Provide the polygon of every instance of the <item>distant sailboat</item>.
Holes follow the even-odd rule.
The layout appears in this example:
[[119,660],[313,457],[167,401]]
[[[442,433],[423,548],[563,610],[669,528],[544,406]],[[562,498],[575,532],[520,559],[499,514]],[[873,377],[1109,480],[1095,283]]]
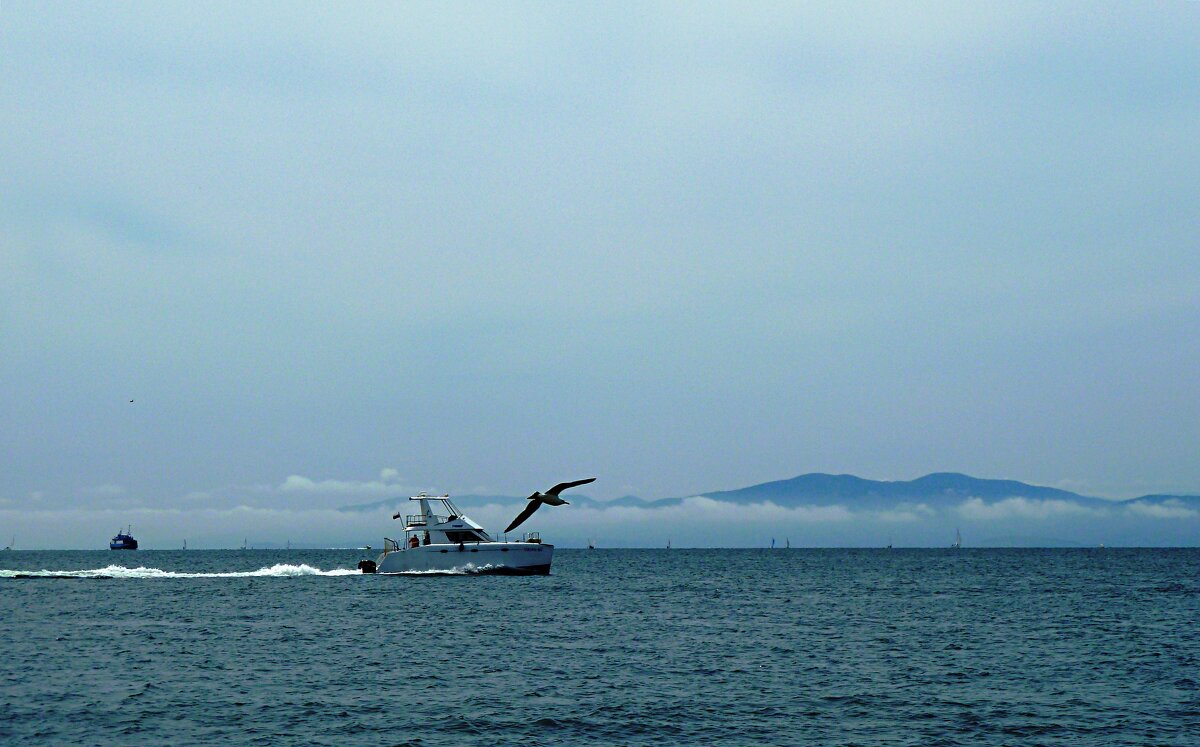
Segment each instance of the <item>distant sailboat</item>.
[[671,541],[669,538],[666,545],[666,549],[669,550],[671,549]]
[[241,549],[243,550],[247,550],[248,548],[247,544],[247,540],[245,537]]
[[589,538],[588,542],[588,546],[587,546],[589,550],[595,550],[596,548],[595,540],[591,538]]
[[187,543],[185,538],[183,541],[182,550],[185,551],[187,550]]
[[785,538],[785,549],[790,549],[790,538]]
[[955,541],[951,547],[953,549],[961,549],[962,545],[962,540],[961,535],[958,529],[956,527],[956,537]]
[[12,551],[15,546],[15,535],[14,535],[8,546],[4,547],[4,551]]

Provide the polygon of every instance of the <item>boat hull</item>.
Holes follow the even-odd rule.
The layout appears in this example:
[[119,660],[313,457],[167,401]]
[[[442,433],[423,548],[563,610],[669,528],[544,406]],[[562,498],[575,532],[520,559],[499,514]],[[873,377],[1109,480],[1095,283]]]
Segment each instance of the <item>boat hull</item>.
[[554,549],[553,545],[521,542],[481,542],[461,544],[431,544],[383,554],[377,560],[377,572],[382,574],[395,573],[456,573],[503,575],[549,575]]

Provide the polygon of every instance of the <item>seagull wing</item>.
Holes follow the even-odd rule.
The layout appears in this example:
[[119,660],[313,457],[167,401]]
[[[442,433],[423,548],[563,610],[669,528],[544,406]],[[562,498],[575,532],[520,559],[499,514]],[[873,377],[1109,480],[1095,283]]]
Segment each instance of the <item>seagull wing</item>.
[[556,496],[563,491],[578,486],[594,482],[596,478],[589,478],[581,480],[561,483],[556,485],[545,494]]
[[530,501],[526,507],[510,524],[504,531],[506,533],[511,531],[522,523],[527,519],[539,508],[542,503],[540,500],[535,499]]

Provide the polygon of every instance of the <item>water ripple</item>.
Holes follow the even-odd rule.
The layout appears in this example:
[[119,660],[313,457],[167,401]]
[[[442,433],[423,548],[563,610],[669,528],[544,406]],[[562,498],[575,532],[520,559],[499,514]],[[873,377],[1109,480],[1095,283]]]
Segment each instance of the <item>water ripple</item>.
[[[98,735],[145,743],[479,745],[512,744],[673,744],[988,745],[1193,744],[1200,727],[1199,552],[1191,550],[1021,551],[776,551],[561,551],[551,577],[371,577],[354,573],[359,555],[345,552],[137,553],[135,568],[114,564],[110,553],[13,553],[0,573],[0,619],[4,620],[7,648],[0,660],[0,743],[95,743]],[[47,579],[102,579],[102,584],[40,583]]]

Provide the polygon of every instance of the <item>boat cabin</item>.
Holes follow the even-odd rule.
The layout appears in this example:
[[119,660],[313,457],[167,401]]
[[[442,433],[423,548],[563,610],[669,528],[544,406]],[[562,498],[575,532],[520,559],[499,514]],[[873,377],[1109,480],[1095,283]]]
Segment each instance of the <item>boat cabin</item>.
[[[469,518],[451,501],[449,495],[432,496],[422,493],[409,499],[419,503],[419,513],[404,515],[404,541],[385,538],[384,553],[406,551],[429,545],[462,545],[497,542],[480,525]],[[523,534],[521,542],[540,544],[542,540],[537,532]],[[400,519],[403,513],[397,512],[392,519]]]

